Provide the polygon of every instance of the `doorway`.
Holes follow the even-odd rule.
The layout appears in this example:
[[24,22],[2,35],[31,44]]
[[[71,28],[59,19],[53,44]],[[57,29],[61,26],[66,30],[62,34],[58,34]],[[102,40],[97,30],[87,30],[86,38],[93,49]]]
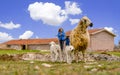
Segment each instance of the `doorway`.
[[26,50],[26,45],[22,45],[22,50]]

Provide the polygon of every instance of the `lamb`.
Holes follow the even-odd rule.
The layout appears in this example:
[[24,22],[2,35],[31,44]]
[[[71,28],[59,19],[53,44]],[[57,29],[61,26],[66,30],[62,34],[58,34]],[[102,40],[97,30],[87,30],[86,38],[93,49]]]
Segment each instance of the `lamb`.
[[88,28],[87,30],[88,26],[92,27],[93,25],[89,18],[87,16],[83,16],[85,17],[82,17],[78,24],[72,31],[70,35],[70,41],[72,42],[70,42],[73,47],[74,45],[75,50],[74,51],[75,60],[77,63],[79,58],[78,55],[81,50],[82,51],[83,59],[84,63],[85,61],[85,52],[88,46],[89,42],[89,37]]
[[51,54],[52,62],[54,62],[58,60],[60,57],[60,61],[62,61],[61,50],[59,45],[58,45],[53,41],[49,43],[50,45],[50,50]]
[[71,64],[73,58],[72,55],[73,57],[72,53],[74,49],[75,48],[71,45],[67,46],[65,48],[66,59],[68,64]]

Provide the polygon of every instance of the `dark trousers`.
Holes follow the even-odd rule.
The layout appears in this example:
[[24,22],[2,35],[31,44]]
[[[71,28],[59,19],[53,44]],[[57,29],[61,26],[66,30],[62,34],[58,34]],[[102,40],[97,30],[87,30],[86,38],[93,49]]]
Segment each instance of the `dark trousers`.
[[64,47],[64,40],[59,40],[61,50],[63,51]]

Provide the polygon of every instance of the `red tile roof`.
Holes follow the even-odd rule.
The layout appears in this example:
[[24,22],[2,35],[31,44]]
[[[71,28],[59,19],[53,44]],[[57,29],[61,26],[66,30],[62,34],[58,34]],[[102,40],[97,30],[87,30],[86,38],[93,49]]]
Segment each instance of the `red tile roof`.
[[88,29],[89,34],[102,30],[103,29],[90,29],[89,31]]
[[14,44],[18,44],[22,45],[27,44],[47,44],[51,42],[52,41],[56,42],[57,44],[58,40],[57,38],[50,38],[48,39],[23,39],[15,40],[11,40],[7,42],[3,43],[5,44],[9,44],[7,45]]
[[[89,34],[91,34],[98,31],[103,30],[101,29],[90,29],[89,31],[88,29]],[[66,34],[68,37],[70,35],[71,31],[67,31]]]

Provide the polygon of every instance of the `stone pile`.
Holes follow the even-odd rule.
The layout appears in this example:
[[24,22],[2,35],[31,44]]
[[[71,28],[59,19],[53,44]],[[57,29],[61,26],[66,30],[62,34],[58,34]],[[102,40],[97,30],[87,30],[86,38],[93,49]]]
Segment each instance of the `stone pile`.
[[23,54],[21,58],[23,59],[21,60],[31,60],[44,61],[50,61],[51,57],[50,59],[50,55],[46,54],[45,56],[45,54],[35,53],[26,53],[28,54]]
[[90,54],[90,56],[89,54],[90,58],[98,61],[104,60],[102,61],[120,61],[120,57],[108,54]]
[[16,61],[17,60],[21,60],[21,56],[23,55],[20,54],[2,54],[4,55],[0,55],[0,60],[2,60],[6,61],[11,60]]
[[[51,61],[51,59],[50,54],[46,54],[36,53],[27,53],[23,54],[6,54],[0,55],[0,60],[14,60],[12,61],[19,60],[31,60],[44,61]],[[107,61],[120,61],[120,57],[108,54],[87,54],[86,57],[86,61],[102,61],[100,60]],[[80,62],[82,60],[82,56],[80,54],[79,59]]]

